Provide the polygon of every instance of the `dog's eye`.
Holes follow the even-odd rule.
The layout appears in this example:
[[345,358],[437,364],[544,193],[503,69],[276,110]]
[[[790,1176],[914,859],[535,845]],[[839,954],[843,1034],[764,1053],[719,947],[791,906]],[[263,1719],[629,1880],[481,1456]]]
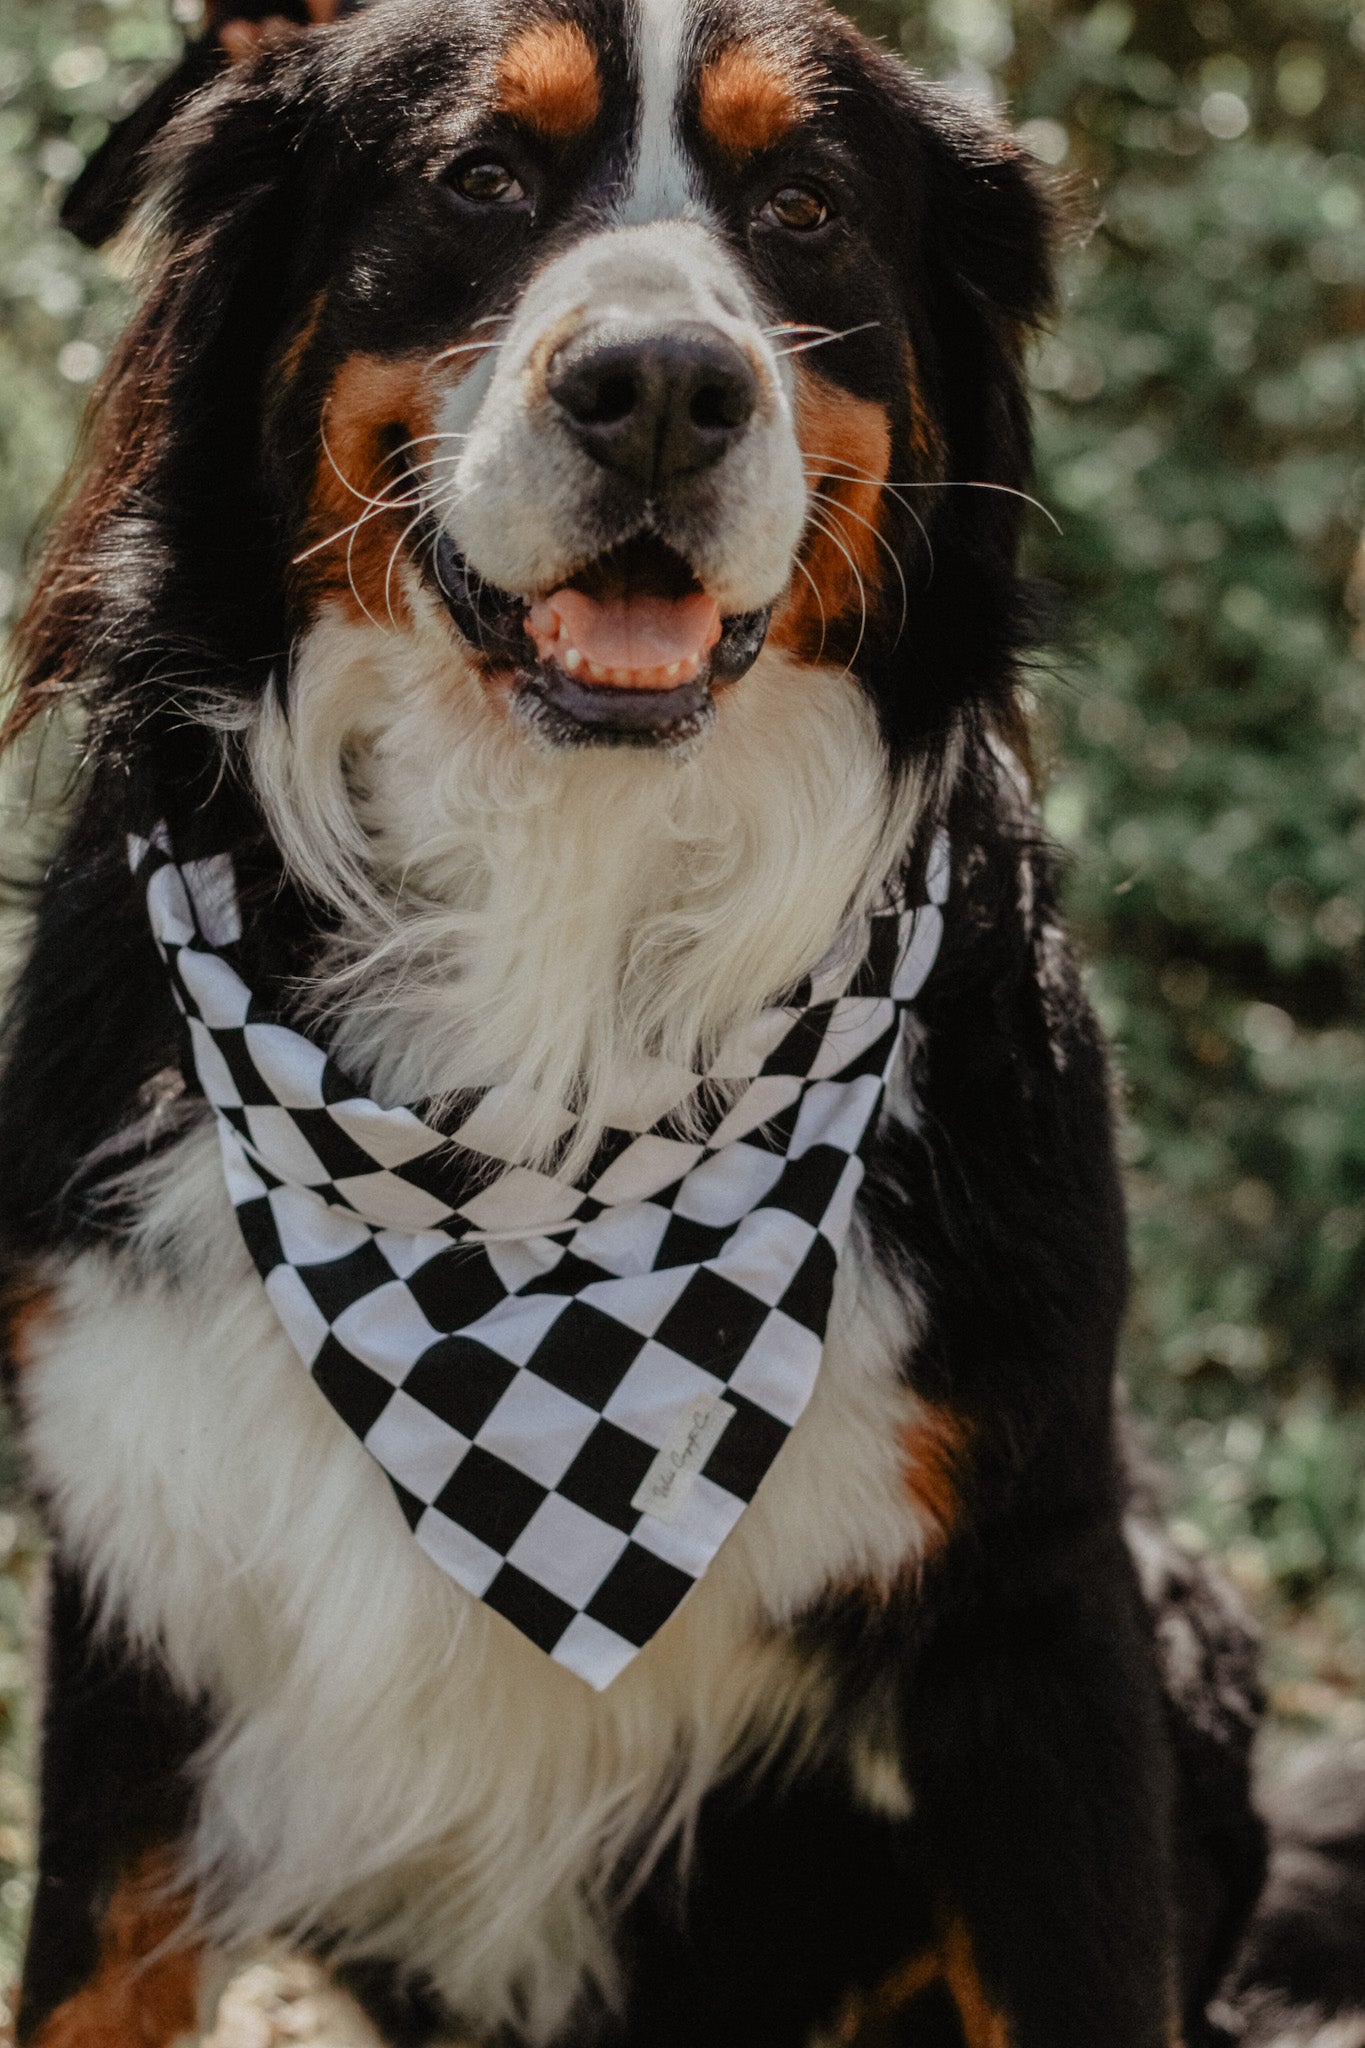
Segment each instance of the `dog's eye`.
[[825,224],[830,217],[831,209],[823,195],[811,186],[788,183],[771,195],[760,210],[760,217],[766,224],[801,233],[810,232]]
[[455,165],[447,175],[447,182],[466,200],[480,206],[511,206],[524,201],[525,193],[521,182],[503,161],[491,158],[469,158]]

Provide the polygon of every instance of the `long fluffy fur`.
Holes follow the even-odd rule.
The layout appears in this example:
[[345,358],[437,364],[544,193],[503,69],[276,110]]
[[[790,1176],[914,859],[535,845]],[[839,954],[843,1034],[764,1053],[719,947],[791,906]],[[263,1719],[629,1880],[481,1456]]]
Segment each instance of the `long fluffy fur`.
[[[574,1174],[588,1161],[607,1122],[641,1122],[641,1107],[712,1061],[727,1035],[798,980],[866,910],[901,857],[925,803],[920,774],[892,771],[871,707],[851,677],[768,654],[723,706],[714,745],[687,761],[609,749],[562,753],[534,747],[490,708],[476,681],[453,670],[448,632],[421,610],[417,632],[401,635],[334,616],[315,626],[299,654],[288,715],[268,693],[248,737],[253,778],[277,841],[302,882],[332,906],[339,929],[309,997],[342,1060],[386,1102],[440,1101],[468,1087],[506,1090],[508,1156]],[[568,1103],[579,1119],[567,1152],[556,1151]]]

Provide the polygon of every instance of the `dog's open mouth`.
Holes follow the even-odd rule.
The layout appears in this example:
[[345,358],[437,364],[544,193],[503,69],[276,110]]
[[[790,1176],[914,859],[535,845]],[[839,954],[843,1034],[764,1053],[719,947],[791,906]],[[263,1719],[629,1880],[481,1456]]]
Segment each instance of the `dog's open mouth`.
[[702,591],[682,560],[661,544],[645,540],[602,556],[572,581],[529,606],[526,625],[542,663],[552,662],[584,682],[655,693],[697,680],[723,630],[716,601]]
[[598,557],[561,586],[539,597],[517,597],[478,579],[445,535],[439,537],[433,557],[437,583],[461,633],[493,663],[512,668],[515,704],[528,721],[557,744],[621,743],[679,745],[701,735],[714,716],[713,690],[744,675],[764,646],[770,609],[725,617],[680,555],[654,536],[640,536]]

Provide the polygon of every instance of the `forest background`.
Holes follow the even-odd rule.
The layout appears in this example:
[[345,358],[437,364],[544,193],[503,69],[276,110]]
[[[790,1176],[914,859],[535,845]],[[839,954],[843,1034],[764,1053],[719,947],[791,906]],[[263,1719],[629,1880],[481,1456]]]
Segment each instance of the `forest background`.
[[[1066,645],[1034,677],[1048,824],[1070,856],[1070,911],[1126,1087],[1124,1134],[1137,1281],[1125,1348],[1128,1381],[1166,1470],[1180,1540],[1220,1551],[1266,1624],[1277,1736],[1365,1732],[1365,459],[1365,5],[1362,0],[946,0],[863,0],[850,11],[917,65],[1009,110],[1032,153],[1064,182],[1089,232],[1068,254],[1066,305],[1034,358],[1041,459],[1032,555],[1062,597]],[[25,541],[65,465],[80,412],[128,306],[116,265],[82,251],[55,227],[55,205],[110,121],[177,52],[197,0],[0,0],[0,616],[22,588]],[[8,1979],[29,1900],[29,1697],[23,1653],[38,1543],[11,1485],[0,1509],[0,1986]],[[24,830],[12,801],[0,837]]]

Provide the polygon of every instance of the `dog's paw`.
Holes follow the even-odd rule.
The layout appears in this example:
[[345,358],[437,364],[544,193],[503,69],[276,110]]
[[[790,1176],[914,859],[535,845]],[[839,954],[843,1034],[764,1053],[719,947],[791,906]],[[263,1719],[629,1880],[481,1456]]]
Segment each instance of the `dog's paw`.
[[210,2031],[201,2037],[200,2048],[385,2048],[358,2006],[329,1980],[319,1966],[301,1957],[255,1963],[232,1979],[224,1990]]

